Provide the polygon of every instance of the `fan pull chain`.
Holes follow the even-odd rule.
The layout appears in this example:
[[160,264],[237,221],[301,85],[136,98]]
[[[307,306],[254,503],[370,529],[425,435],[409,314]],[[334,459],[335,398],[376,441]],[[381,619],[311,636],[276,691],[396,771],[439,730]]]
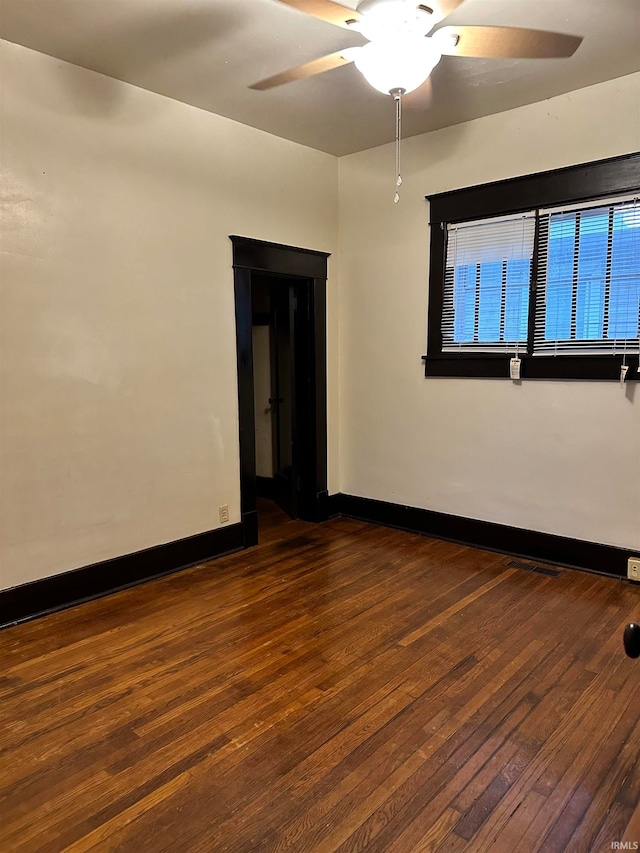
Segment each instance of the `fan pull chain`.
[[[400,188],[403,182],[401,175],[401,164],[400,160],[401,156],[402,117],[402,95],[405,90],[400,88],[391,90],[391,94],[395,102],[396,120],[395,135],[395,155],[396,177],[396,187]],[[397,188],[394,198],[394,203],[398,203],[401,198]]]

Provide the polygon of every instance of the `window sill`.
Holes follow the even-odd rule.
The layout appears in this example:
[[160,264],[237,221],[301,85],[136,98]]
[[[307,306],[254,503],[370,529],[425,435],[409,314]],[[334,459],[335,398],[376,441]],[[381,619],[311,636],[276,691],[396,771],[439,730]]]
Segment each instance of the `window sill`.
[[[599,381],[619,381],[622,362],[622,356],[526,356],[521,356],[521,378],[525,380],[546,379]],[[426,377],[502,378],[510,379],[510,355],[482,354],[472,354],[423,356]],[[632,382],[640,380],[638,355],[626,357],[626,363],[629,367],[626,382]]]

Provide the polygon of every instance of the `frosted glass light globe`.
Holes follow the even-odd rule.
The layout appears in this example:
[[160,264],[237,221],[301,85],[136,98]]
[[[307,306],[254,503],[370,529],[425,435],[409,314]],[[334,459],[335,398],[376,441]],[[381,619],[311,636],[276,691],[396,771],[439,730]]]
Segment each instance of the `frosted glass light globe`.
[[416,89],[424,83],[442,56],[426,38],[408,36],[371,42],[358,50],[355,60],[355,65],[373,87],[384,94],[389,94],[392,90],[400,89],[407,93]]

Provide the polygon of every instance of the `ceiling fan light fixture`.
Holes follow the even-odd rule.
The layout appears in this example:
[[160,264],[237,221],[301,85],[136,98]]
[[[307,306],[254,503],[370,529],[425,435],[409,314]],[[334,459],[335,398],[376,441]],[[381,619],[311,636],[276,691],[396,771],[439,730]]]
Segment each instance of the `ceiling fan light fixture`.
[[411,37],[371,42],[359,49],[355,59],[355,65],[372,87],[384,94],[389,94],[394,90],[401,90],[405,93],[413,91],[424,83],[441,58],[440,52],[424,38]]
[[280,2],[327,22],[358,31],[369,43],[361,47],[347,48],[295,67],[254,84],[249,88],[262,90],[318,74],[353,62],[371,86],[378,91],[392,96],[396,115],[395,145],[396,151],[396,189],[394,201],[399,202],[399,188],[402,184],[400,161],[402,133],[402,96],[418,88],[425,83],[443,55],[467,57],[526,59],[570,57],[576,51],[583,39],[578,36],[515,27],[493,26],[442,26],[433,33],[435,27],[461,4],[464,0],[427,0],[433,5],[426,5],[413,0],[361,0],[354,11],[334,0],[280,0]]
[[414,0],[363,0],[358,5],[358,10],[362,15],[357,28],[369,41],[374,41],[395,36],[424,36],[433,28],[432,11],[429,7],[416,4]]

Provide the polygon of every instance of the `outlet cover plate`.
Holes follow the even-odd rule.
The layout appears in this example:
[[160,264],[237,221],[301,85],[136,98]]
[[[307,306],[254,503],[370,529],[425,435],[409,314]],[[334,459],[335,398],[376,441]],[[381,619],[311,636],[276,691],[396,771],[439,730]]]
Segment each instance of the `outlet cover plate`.
[[629,558],[628,563],[627,577],[632,580],[640,582],[640,557],[632,557],[634,558]]

